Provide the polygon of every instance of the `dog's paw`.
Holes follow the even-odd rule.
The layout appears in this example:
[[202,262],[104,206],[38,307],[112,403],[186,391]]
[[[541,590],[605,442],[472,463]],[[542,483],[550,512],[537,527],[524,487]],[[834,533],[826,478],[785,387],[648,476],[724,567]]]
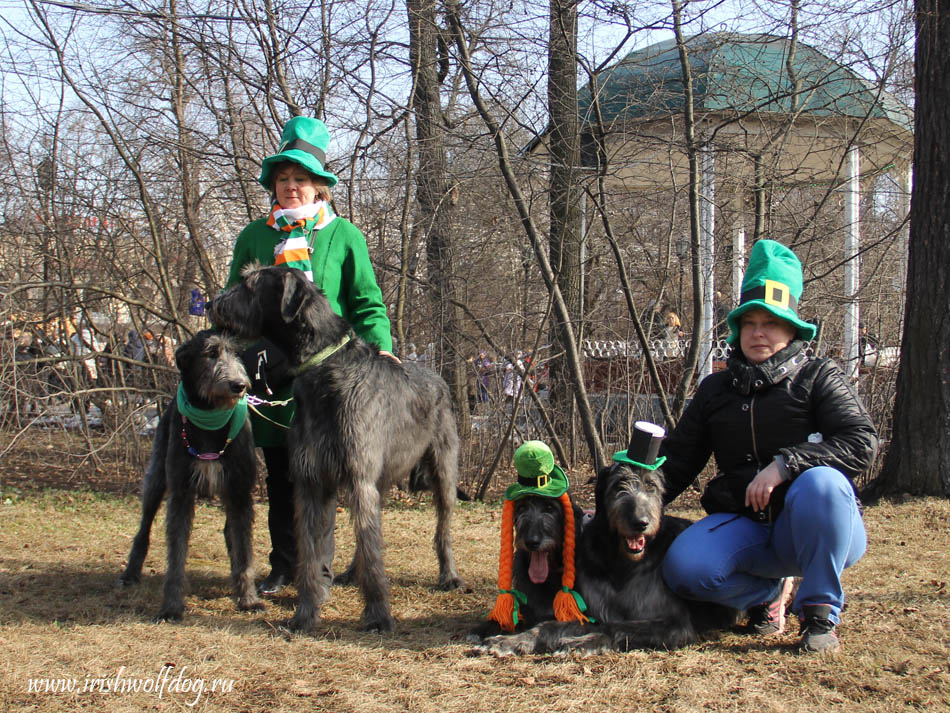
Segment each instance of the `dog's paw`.
[[365,619],[362,627],[363,631],[382,634],[392,632],[395,625],[394,619],[390,616],[379,616]]
[[255,595],[238,599],[237,606],[240,611],[255,611],[262,610],[266,607],[264,601]]
[[439,582],[439,589],[442,591],[452,591],[458,589],[465,589],[465,582],[459,577],[455,576]]
[[141,580],[141,574],[125,572],[116,580],[116,585],[119,587],[126,587],[138,584]]
[[465,643],[472,645],[477,646],[481,645],[484,641],[484,637],[478,633],[474,631],[469,631],[463,635],[463,639]]
[[299,633],[309,633],[314,629],[320,617],[312,615],[303,615],[298,611],[291,619],[286,622],[286,628],[292,632]]
[[164,606],[153,619],[154,623],[173,622],[178,622],[182,621],[184,613],[184,606]]
[[500,658],[517,655],[526,655],[534,652],[537,638],[533,632],[526,632],[521,634],[492,636],[484,639],[478,647],[482,652]]

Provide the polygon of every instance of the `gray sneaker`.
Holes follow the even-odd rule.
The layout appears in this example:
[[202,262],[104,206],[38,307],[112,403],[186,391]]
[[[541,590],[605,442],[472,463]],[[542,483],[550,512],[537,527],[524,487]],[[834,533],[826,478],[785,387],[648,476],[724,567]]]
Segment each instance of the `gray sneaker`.
[[803,610],[803,617],[801,621],[801,629],[802,637],[799,647],[800,653],[819,653],[836,651],[841,645],[835,632],[835,624],[830,618],[830,605],[804,605]]
[[747,609],[748,621],[747,630],[751,633],[758,635],[771,636],[780,634],[785,630],[786,604],[793,586],[793,577],[787,577],[782,579],[777,595],[768,601]]

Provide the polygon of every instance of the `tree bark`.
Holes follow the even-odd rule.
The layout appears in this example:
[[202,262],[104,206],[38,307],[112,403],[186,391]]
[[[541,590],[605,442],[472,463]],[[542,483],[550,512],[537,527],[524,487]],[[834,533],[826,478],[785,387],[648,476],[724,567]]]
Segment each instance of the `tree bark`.
[[[550,230],[549,235],[550,260],[574,329],[574,337],[580,341],[583,331],[583,278],[580,200],[581,191],[579,185],[580,148],[577,89],[577,9],[574,0],[549,0],[549,48],[548,97],[550,121],[549,146],[551,160],[549,191]],[[573,433],[571,371],[565,359],[558,359],[552,365],[552,384],[551,399],[554,413],[561,415],[567,422],[558,424],[561,433]],[[555,319],[552,331],[553,353],[567,354],[565,341],[570,338],[562,320]]]
[[414,77],[412,103],[415,115],[418,164],[416,171],[417,198],[420,216],[427,237],[426,250],[429,278],[437,317],[440,321],[436,360],[455,400],[461,434],[466,434],[470,429],[467,390],[467,376],[464,357],[460,350],[461,334],[457,287],[454,275],[454,250],[452,231],[457,202],[448,172],[439,88],[438,55],[439,32],[435,0],[406,0],[410,27],[410,58]]
[[603,445],[598,433],[584,382],[579,352],[573,334],[573,326],[548,256],[543,249],[541,236],[530,213],[527,200],[515,175],[509,155],[505,134],[489,110],[479,91],[472,68],[470,55],[459,13],[459,3],[455,0],[446,0],[445,5],[452,30],[464,79],[473,102],[495,144],[499,167],[503,175],[510,195],[516,206],[522,225],[534,251],[545,285],[553,301],[553,311],[564,324],[569,338],[564,342],[567,349],[564,357],[570,365],[575,399],[581,424],[589,448],[593,466],[597,472],[608,463],[605,458]]
[[865,492],[870,498],[897,493],[950,496],[950,452],[945,443],[950,427],[950,299],[950,168],[945,149],[950,139],[950,104],[946,101],[950,86],[950,6],[942,0],[917,0],[915,9],[917,26],[914,182],[912,190],[906,303],[901,353],[896,389],[892,438],[881,473]]

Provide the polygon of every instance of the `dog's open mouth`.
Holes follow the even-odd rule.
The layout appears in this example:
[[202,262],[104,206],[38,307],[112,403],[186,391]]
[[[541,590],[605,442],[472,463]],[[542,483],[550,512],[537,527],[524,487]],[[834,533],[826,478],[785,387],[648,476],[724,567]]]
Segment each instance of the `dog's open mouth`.
[[648,540],[644,534],[638,534],[640,535],[625,538],[625,542],[628,553],[633,554],[641,554],[645,548]]
[[531,553],[528,574],[531,581],[536,584],[540,584],[546,581],[549,575],[549,561],[547,552],[539,551],[532,551]]

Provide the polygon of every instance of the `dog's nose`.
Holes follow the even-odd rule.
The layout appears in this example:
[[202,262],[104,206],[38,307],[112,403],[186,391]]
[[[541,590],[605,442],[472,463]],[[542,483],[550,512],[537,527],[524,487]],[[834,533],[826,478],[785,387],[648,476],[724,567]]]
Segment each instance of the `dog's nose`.
[[642,519],[633,519],[630,523],[632,529],[636,532],[642,532],[646,530],[650,522]]
[[526,548],[533,551],[538,549],[541,545],[542,541],[542,538],[534,536],[529,536],[524,539],[524,543]]

